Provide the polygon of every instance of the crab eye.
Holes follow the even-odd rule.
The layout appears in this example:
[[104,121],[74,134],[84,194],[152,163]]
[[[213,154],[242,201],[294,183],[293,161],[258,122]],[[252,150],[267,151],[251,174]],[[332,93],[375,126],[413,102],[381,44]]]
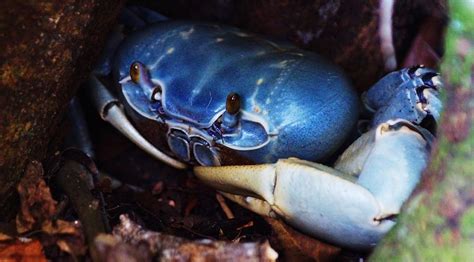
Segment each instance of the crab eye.
[[132,80],[134,83],[138,83],[140,78],[140,68],[141,66],[139,62],[134,62],[130,67],[130,76]]
[[229,114],[233,115],[239,112],[241,104],[240,100],[240,96],[236,93],[231,93],[227,96],[226,103],[226,110]]

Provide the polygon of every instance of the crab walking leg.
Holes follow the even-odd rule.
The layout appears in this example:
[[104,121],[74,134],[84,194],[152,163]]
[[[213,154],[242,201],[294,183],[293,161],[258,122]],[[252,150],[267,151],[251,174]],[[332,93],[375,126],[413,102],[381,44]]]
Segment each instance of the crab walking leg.
[[356,142],[358,149],[348,148],[353,152],[360,152],[362,156],[350,157],[345,153],[345,160],[339,160],[340,166],[345,161],[357,163],[345,164],[346,169],[361,169],[359,177],[344,174],[337,170],[318,164],[293,158],[280,160],[274,164],[247,166],[195,167],[195,174],[204,182],[218,189],[235,195],[226,194],[229,198],[258,213],[270,216],[278,215],[289,223],[305,232],[333,243],[355,249],[367,249],[375,245],[378,241],[395,223],[390,219],[398,213],[402,204],[406,200],[416,184],[426,163],[428,153],[427,142],[416,126],[403,120],[384,123],[361,139],[370,142],[366,151],[362,143]]
[[89,80],[88,86],[95,105],[102,119],[108,122],[112,125],[124,135],[142,149],[156,158],[171,166],[179,169],[183,169],[187,168],[187,165],[167,155],[159,150],[150,143],[139,133],[128,119],[125,114],[117,99],[113,97],[110,93],[100,82],[95,76],[91,76]]
[[391,119],[402,118],[417,124],[421,124],[427,117],[431,117],[437,122],[439,121],[442,104],[439,97],[439,91],[443,88],[443,84],[438,73],[431,69],[419,66],[408,68],[393,72],[387,75],[380,80],[361,96],[367,110],[374,113],[371,125],[376,126]]

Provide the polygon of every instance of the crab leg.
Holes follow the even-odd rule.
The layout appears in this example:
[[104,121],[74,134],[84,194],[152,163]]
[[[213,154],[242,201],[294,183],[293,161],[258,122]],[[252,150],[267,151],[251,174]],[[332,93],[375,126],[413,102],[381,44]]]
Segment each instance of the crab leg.
[[[274,164],[247,166],[195,167],[195,173],[204,182],[218,189],[235,195],[225,194],[231,199],[261,214],[281,217],[289,223],[310,234],[340,245],[356,249],[367,249],[374,245],[394,224],[393,218],[398,212],[418,181],[421,173],[426,164],[428,152],[425,136],[417,127],[403,120],[398,120],[380,124],[376,130],[365,134],[360,138],[363,142],[355,142],[341,157],[337,164],[350,174],[360,170],[358,177],[345,174],[338,170],[314,163],[293,158],[280,160]],[[369,141],[369,146],[363,146]]]
[[402,118],[419,125],[428,117],[432,117],[434,121],[438,122],[442,108],[442,104],[439,97],[439,91],[443,86],[440,76],[434,70],[420,66],[408,68],[393,72],[384,77],[380,80],[366,92],[362,96],[363,103],[368,110],[374,113],[372,124],[375,126],[390,119]]
[[183,169],[187,168],[187,165],[167,155],[159,150],[145,139],[135,128],[126,116],[118,100],[114,97],[110,93],[95,76],[91,76],[88,85],[92,98],[96,107],[97,108],[102,119],[108,122],[112,125],[124,135],[142,149],[156,158],[171,166],[179,169]]

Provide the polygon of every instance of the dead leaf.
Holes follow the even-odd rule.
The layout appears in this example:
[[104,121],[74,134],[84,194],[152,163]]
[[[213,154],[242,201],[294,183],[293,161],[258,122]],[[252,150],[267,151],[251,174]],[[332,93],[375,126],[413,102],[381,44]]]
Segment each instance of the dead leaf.
[[86,254],[87,252],[87,246],[83,244],[85,243],[83,241],[78,243],[77,238],[73,238],[69,237],[66,236],[56,241],[56,245],[64,252],[71,254],[75,256],[81,256]]
[[56,211],[56,201],[52,198],[49,187],[46,184],[43,178],[43,168],[40,162],[36,161],[32,161],[27,166],[25,176],[21,179],[17,189],[20,197],[21,209],[16,220],[17,230],[19,233],[23,233],[36,227],[40,227],[44,221],[49,221]]
[[24,242],[19,241],[6,245],[0,245],[0,261],[8,261],[27,262],[31,261],[40,262],[47,261],[43,253],[43,248],[41,244],[38,240],[34,240],[30,241]]
[[275,233],[279,243],[284,252],[284,260],[293,261],[311,260],[322,261],[330,261],[337,260],[340,256],[341,248],[322,242],[298,232],[279,220],[271,218],[264,218],[272,227]]
[[12,237],[6,234],[4,234],[0,232],[0,242],[2,241],[11,240],[12,238]]
[[20,196],[21,208],[16,220],[17,232],[23,233],[33,229],[37,229],[48,235],[50,240],[59,247],[62,251],[76,255],[83,255],[86,251],[85,240],[80,223],[76,221],[72,222],[63,220],[52,220],[57,210],[56,206],[57,202],[52,198],[50,190],[43,178],[43,169],[41,163],[33,161],[27,166],[25,175],[21,180],[17,188]]
[[50,235],[59,234],[66,234],[78,236],[82,235],[81,226],[81,225],[79,221],[75,221],[73,222],[61,220],[58,220],[53,222],[51,221],[46,221],[42,226],[42,231]]
[[44,222],[41,228],[42,231],[47,234],[54,239],[53,242],[63,251],[67,253],[72,254],[76,256],[85,254],[87,250],[87,246],[85,244],[85,237],[83,233],[81,223],[78,221],[69,222],[71,221],[58,220],[54,221],[49,220]]

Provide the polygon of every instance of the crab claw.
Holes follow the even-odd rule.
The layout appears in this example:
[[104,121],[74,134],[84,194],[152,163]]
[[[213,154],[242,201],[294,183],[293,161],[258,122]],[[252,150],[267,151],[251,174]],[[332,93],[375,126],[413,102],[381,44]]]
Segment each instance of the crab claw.
[[425,132],[418,127],[404,120],[398,120],[383,123],[373,130],[365,134],[347,149],[338,161],[339,170],[318,164],[293,158],[280,160],[273,164],[245,166],[199,167],[194,168],[197,178],[219,190],[226,192],[226,196],[240,204],[260,214],[275,217],[281,217],[290,224],[311,235],[344,247],[362,250],[371,248],[395,223],[393,219],[399,213],[401,205],[408,197],[419,180],[422,171],[426,164],[429,150]]
[[111,95],[110,93],[95,76],[90,76],[89,81],[88,88],[93,101],[102,119],[108,122],[139,147],[146,152],[158,159],[169,165],[179,169],[186,169],[187,165],[175,159],[170,157],[158,149],[145,139],[135,128],[126,116],[118,100]]

